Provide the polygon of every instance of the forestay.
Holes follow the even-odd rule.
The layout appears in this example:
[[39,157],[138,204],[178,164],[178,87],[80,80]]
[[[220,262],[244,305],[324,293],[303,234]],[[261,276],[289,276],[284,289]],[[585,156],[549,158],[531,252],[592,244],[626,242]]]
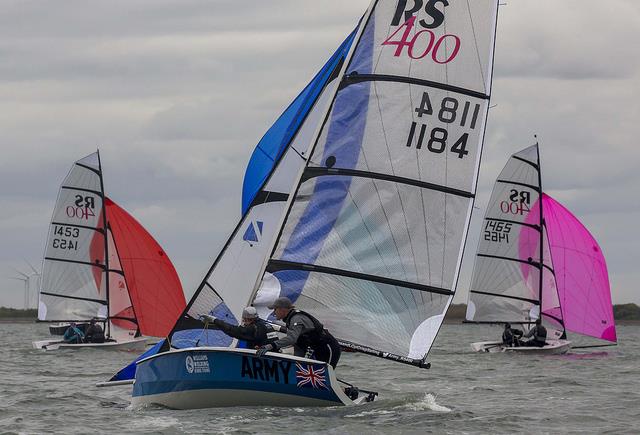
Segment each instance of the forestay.
[[363,352],[418,365],[422,364],[438,331],[454,293],[474,199],[490,93],[497,1],[414,2],[382,0],[373,2],[356,37],[357,43],[341,76],[341,82],[314,142],[313,150],[289,201],[289,209],[260,283],[293,300],[297,307],[313,312],[344,345]]
[[[279,118],[258,144],[248,165],[243,188],[243,217],[175,326],[171,335],[171,346],[179,348],[202,345],[231,345],[231,339],[219,331],[208,329],[203,331],[203,324],[199,320],[200,315],[210,314],[234,324],[248,302],[255,284],[261,275],[261,266],[268,255],[280,221],[286,209],[288,195],[295,185],[296,177],[305,161],[313,136],[338,83],[337,76],[355,35],[351,33],[320,71]],[[269,298],[273,291],[266,285],[261,293]],[[268,313],[260,312],[263,317]]]
[[43,264],[43,270],[39,300],[38,319],[42,321],[80,321],[97,317],[105,319],[108,315],[108,297],[104,287],[100,286],[101,278],[106,269],[105,254],[106,248],[103,217],[103,201],[104,197],[101,168],[98,153],[94,153],[73,164],[59,191],[48,235]]

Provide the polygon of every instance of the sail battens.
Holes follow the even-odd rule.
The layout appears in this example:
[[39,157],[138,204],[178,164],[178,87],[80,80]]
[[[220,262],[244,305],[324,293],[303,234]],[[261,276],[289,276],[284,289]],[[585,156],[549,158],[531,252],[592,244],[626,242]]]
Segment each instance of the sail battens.
[[515,159],[530,165],[537,170],[539,170],[539,165],[531,161],[518,156],[513,156],[514,160]]
[[490,100],[490,95],[480,92],[444,83],[407,76],[401,76],[377,74],[360,74],[356,72],[352,72],[343,78],[340,87],[342,89],[353,84],[365,82],[390,82],[412,84],[445,91],[452,92],[484,100]]
[[470,290],[471,293],[479,294],[504,298],[523,301],[531,303],[535,305],[539,305],[539,301],[534,299],[527,298],[509,295],[508,294],[504,294],[488,292],[475,290]]
[[82,163],[76,162],[75,164],[78,166],[91,171],[100,176],[101,174],[100,170],[84,164]]
[[75,228],[80,228],[94,231],[100,233],[104,233],[103,229],[89,226],[76,224],[61,222],[54,221],[50,223],[52,224],[50,225],[56,225]]
[[45,260],[61,262],[62,262],[85,265],[105,269],[106,265],[99,263],[95,263],[82,261],[67,259],[51,257],[46,256],[48,257],[44,257]]
[[510,180],[499,179],[495,181],[498,183],[511,184],[515,185],[529,188],[539,193],[541,190],[539,186],[536,186],[531,184],[519,182],[511,180]]
[[533,267],[540,268],[540,264],[539,262],[524,260],[526,259],[514,258],[508,257],[488,254],[478,253],[477,255],[478,257],[498,259],[500,260],[516,262],[529,265]]
[[303,182],[315,177],[327,175],[337,175],[357,177],[389,181],[393,182],[422,188],[454,195],[466,198],[474,198],[475,194],[471,192],[461,190],[442,185],[426,182],[415,179],[380,173],[350,169],[315,167],[311,166],[306,169],[302,179]]
[[254,207],[258,205],[263,204],[270,202],[285,202],[288,200],[289,194],[285,193],[277,192],[273,192],[262,190],[257,194],[250,205],[250,207]]
[[507,219],[500,218],[486,217],[485,220],[487,221],[502,222],[507,223],[524,226],[531,228],[535,230],[540,231],[540,226],[535,224],[519,221]]
[[321,273],[340,276],[395,286],[417,290],[425,292],[443,295],[452,295],[455,293],[447,289],[423,285],[416,283],[367,274],[360,273],[347,270],[309,264],[299,263],[289,261],[277,260],[270,260],[267,266],[267,272],[272,273],[285,270],[298,270]]
[[90,193],[100,196],[102,196],[102,192],[96,190],[78,187],[72,186],[67,186],[63,185],[62,187],[61,185],[61,189],[69,190],[73,190]]
[[[65,295],[64,294],[41,291],[40,294],[59,298],[75,300],[91,302],[97,303],[103,305],[107,305],[107,301],[105,300],[94,299],[75,296]],[[86,320],[88,319],[83,319]]]

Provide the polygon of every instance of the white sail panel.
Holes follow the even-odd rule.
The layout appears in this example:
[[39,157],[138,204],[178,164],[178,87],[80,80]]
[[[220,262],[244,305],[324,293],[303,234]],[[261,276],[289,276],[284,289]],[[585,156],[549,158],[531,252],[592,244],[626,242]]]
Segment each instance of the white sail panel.
[[105,244],[102,230],[103,216],[102,184],[98,161],[98,155],[95,153],[75,163],[64,180],[59,192],[54,211],[45,250],[40,293],[39,319],[53,321],[90,319],[106,312],[106,292],[100,288],[101,276],[105,268]]
[[[381,0],[374,1],[358,35],[357,44],[294,197],[266,271],[278,279],[282,295],[291,298],[298,307],[313,312],[337,338],[358,348],[418,360],[424,360],[454,293],[475,191],[489,97],[493,43],[497,2],[458,3],[434,12],[433,7]],[[434,37],[434,56],[417,56],[418,44],[410,48],[405,43],[413,35]],[[450,41],[462,44],[451,52]],[[392,37],[402,35],[399,43]]]
[[[539,317],[541,292],[543,288],[555,289],[552,265],[546,232],[541,233],[540,202],[541,187],[540,182],[538,148],[535,144],[511,156],[496,181],[485,215],[475,263],[468,303],[467,320],[485,322],[535,322]],[[557,292],[551,292],[543,299],[545,308],[558,306]],[[544,261],[544,272],[541,276],[540,255]],[[539,246],[542,241],[543,249]]]
[[[421,79],[490,94],[494,39],[497,9],[497,1],[491,0],[421,2],[423,1],[377,1],[365,32],[375,32],[371,47],[360,43],[347,74],[356,71],[361,72],[362,63],[369,57],[375,62],[371,73]],[[374,50],[371,54],[360,55],[368,50]]]

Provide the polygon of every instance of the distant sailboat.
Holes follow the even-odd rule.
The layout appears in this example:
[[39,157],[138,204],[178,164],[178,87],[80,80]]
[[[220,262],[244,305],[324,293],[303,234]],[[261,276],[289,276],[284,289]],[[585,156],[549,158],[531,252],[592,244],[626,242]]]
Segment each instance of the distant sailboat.
[[[371,399],[371,395],[347,397],[331,366],[321,361],[275,353],[258,358],[253,350],[210,346],[215,333],[198,320],[200,316],[215,313],[224,304],[236,319],[245,305],[252,303],[265,314],[268,303],[279,296],[289,296],[299,308],[311,311],[348,349],[426,369],[430,366],[426,359],[455,291],[463,249],[473,205],[490,94],[497,1],[452,2],[441,9],[408,7],[407,2],[374,0],[365,15],[343,64],[335,65],[329,81],[293,139],[300,147],[290,147],[273,168],[250,207],[168,338],[172,347],[138,361],[132,397],[133,406],[155,403],[174,408],[251,405],[284,406],[350,405]],[[274,206],[273,214],[264,213]]]
[[75,162],[63,183],[55,207],[44,257],[38,312],[39,321],[47,322],[80,323],[95,319],[104,326],[107,341],[100,343],[67,344],[58,339],[34,342],[34,348],[45,349],[98,347],[130,350],[144,348],[146,339],[140,336],[164,337],[170,330],[176,317],[186,305],[181,284],[172,263],[154,239],[132,216],[104,195],[100,158],[97,152]]
[[564,338],[568,331],[612,342],[617,340],[606,263],[598,243],[578,219],[559,203],[542,191],[542,179],[538,145],[534,145],[513,155],[497,179],[484,219],[468,301],[467,322],[482,323],[508,323],[526,325],[543,323],[552,334],[545,347],[510,347],[502,345],[501,341],[478,342],[471,345],[474,350],[491,352],[512,351],[531,353],[566,353],[572,344]]

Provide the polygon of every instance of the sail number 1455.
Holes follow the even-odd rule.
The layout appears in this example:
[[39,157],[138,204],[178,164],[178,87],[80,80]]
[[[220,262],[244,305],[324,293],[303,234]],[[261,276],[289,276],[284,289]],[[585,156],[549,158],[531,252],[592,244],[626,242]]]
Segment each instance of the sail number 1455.
[[[457,124],[461,127],[473,130],[477,127],[481,106],[477,103],[473,105],[468,100],[461,104],[456,98],[450,97],[443,98],[439,108],[434,109],[428,92],[423,92],[421,103],[415,110],[417,117],[421,118],[425,115],[436,116],[439,122],[445,124]],[[453,141],[449,139],[449,132],[446,128],[436,127],[429,129],[429,124],[412,121],[406,146],[410,147],[415,143],[416,149],[422,149],[426,142],[426,148],[431,152],[440,154],[446,151],[449,143],[453,142],[449,150],[461,159],[468,155],[467,144],[469,133],[464,133]]]

